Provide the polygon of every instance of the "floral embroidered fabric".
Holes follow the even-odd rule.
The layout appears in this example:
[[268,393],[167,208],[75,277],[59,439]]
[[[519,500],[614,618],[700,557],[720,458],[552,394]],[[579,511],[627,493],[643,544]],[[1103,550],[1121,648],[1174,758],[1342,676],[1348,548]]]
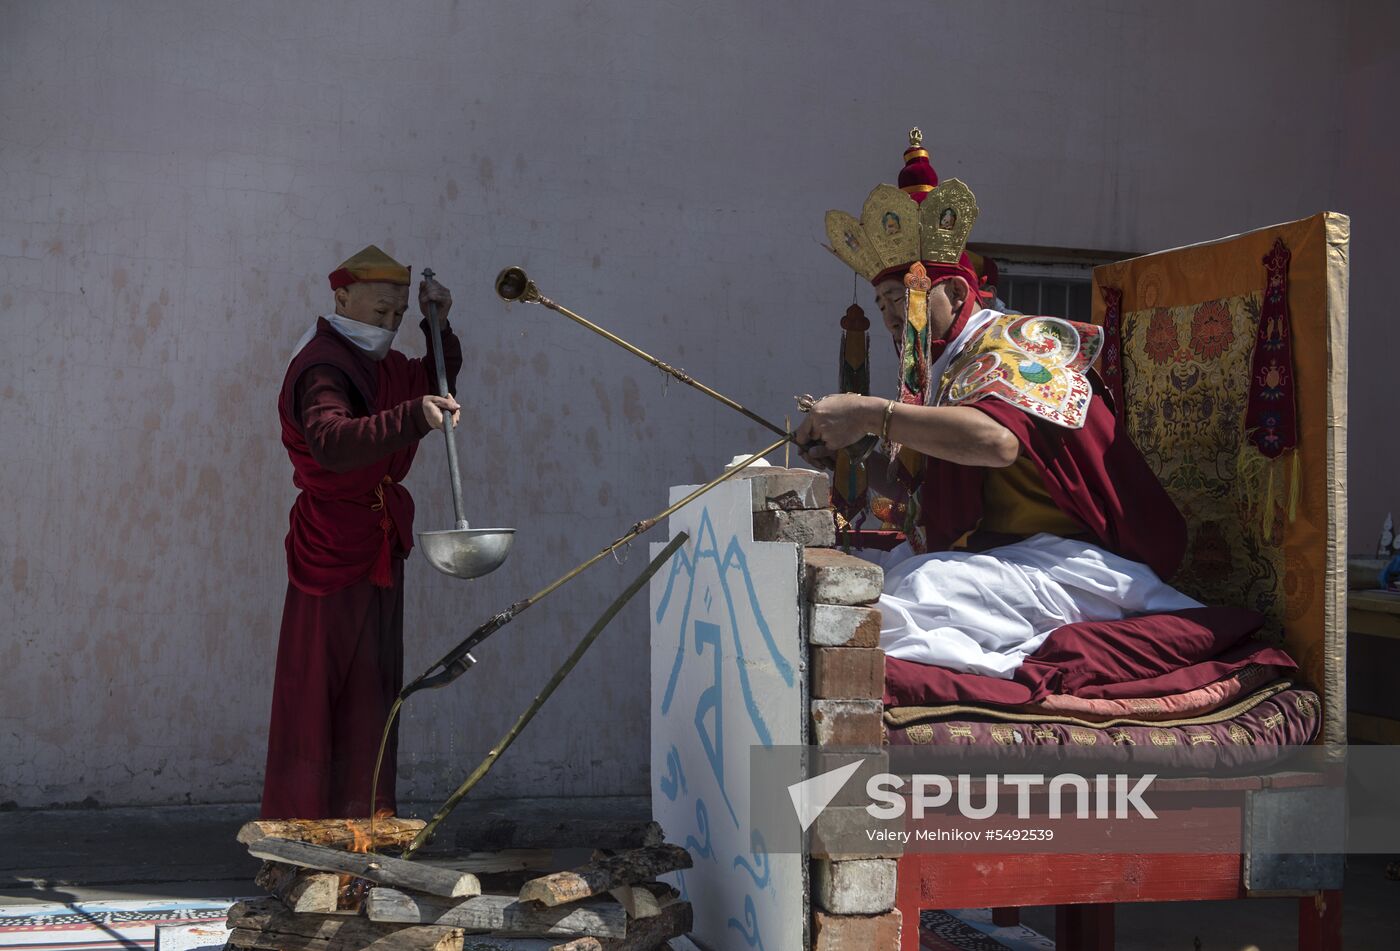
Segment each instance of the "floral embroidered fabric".
[[1184,517],[1188,527],[1187,557],[1172,583],[1203,603],[1244,605],[1269,617],[1265,635],[1276,643],[1282,627],[1284,553],[1259,519],[1241,518],[1242,500],[1251,494],[1250,479],[1240,468],[1246,435],[1241,424],[1249,398],[1250,366],[1262,301],[1256,292],[1187,306],[1131,312],[1123,315],[1123,352],[1126,399],[1124,418],[1130,435]]
[[977,337],[964,346],[941,377],[935,405],[957,405],[971,403],[989,397],[997,397],[1033,415],[1066,428],[1077,429],[1083,427],[1093,391],[1085,372],[1097,357],[1103,344],[1102,328],[1054,317],[1003,315],[989,322]]

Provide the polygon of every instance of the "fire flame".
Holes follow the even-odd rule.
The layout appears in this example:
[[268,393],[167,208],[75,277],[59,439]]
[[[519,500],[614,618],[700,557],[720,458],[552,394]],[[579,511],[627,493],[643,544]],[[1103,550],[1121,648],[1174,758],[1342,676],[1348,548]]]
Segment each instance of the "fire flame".
[[[349,840],[345,847],[348,852],[366,854],[372,851],[375,844],[374,824],[377,819],[393,818],[393,810],[382,808],[373,813],[366,828],[363,820],[347,819],[342,820]],[[342,911],[357,911],[361,907],[371,883],[349,874],[340,876],[340,885],[337,906]]]
[[356,820],[348,819],[343,821],[350,836],[350,840],[347,846],[347,851],[354,853],[366,853],[370,851],[373,844],[372,832],[363,830]]

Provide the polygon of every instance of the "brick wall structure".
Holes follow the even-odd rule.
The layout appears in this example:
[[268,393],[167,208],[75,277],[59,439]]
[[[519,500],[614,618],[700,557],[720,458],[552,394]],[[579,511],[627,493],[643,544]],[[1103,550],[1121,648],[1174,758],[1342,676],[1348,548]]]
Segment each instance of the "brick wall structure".
[[895,905],[898,843],[871,846],[875,851],[857,854],[829,852],[821,842],[823,825],[842,822],[843,810],[860,810],[861,776],[885,762],[883,714],[884,655],[879,648],[880,614],[876,605],[884,583],[881,568],[837,549],[834,515],[829,506],[830,479],[824,474],[806,470],[759,468],[750,475],[755,513],[754,540],[793,542],[803,546],[804,643],[807,649],[807,680],[810,696],[810,744],[833,749],[829,769],[841,765],[841,758],[858,755],[872,763],[847,788],[827,810],[814,827],[810,847],[810,949],[820,951],[899,951],[902,919]]

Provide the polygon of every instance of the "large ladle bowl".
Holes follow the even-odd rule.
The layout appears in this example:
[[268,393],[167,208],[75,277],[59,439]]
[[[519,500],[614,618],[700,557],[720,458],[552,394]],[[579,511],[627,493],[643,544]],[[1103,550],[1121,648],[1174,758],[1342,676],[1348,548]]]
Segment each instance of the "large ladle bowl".
[[509,556],[516,530],[512,528],[467,529],[417,532],[416,536],[420,549],[429,563],[440,572],[461,579],[470,579],[487,575],[501,566]]
[[[465,517],[457,455],[451,415],[444,412],[442,426],[447,452],[447,459],[455,520],[455,528],[450,530],[417,532],[419,545],[429,563],[440,572],[462,579],[481,577],[495,570],[507,559],[516,530],[508,528],[471,529]],[[431,345],[435,363],[438,395],[448,395],[446,367],[441,337],[441,325],[437,303],[431,299],[428,303]],[[431,281],[435,278],[431,269],[423,269],[424,281]]]

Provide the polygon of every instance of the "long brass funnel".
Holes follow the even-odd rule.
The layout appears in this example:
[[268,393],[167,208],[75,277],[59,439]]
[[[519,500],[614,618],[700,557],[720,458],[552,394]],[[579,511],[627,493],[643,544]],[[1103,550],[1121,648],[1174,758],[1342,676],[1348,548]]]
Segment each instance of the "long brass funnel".
[[504,268],[498,275],[495,284],[496,294],[508,302],[536,303],[559,313],[619,346],[681,382],[698,390],[779,435],[789,435],[786,429],[762,417],[735,401],[696,380],[687,373],[649,354],[627,341],[541,294],[537,286],[519,266]]

